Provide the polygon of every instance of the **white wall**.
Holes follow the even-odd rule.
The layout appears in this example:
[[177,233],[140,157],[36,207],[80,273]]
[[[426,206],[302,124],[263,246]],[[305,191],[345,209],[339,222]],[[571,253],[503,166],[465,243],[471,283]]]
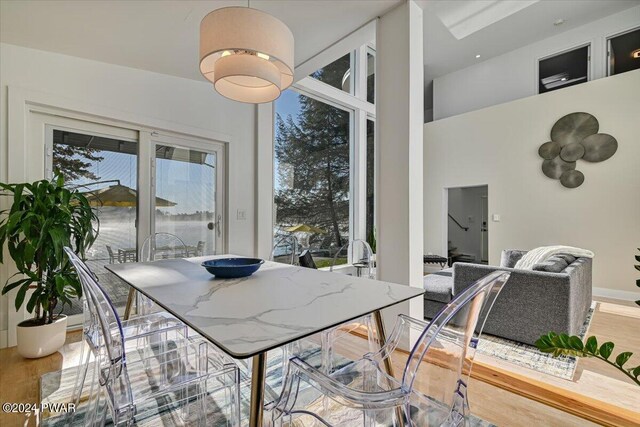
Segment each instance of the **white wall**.
[[[7,182],[8,149],[7,130],[8,126],[7,101],[8,87],[21,87],[116,111],[133,118],[143,117],[166,123],[169,129],[185,127],[226,134],[232,138],[228,148],[229,163],[228,220],[229,234],[228,244],[230,252],[245,255],[253,255],[255,248],[255,137],[255,106],[229,101],[216,94],[210,84],[140,70],[6,44],[0,44],[0,181]],[[7,329],[7,310],[14,310],[3,296],[0,300],[0,333]],[[246,221],[236,221],[236,212],[239,208],[246,211]],[[0,277],[3,284],[6,278]]]
[[[444,188],[487,184],[489,217],[494,213],[501,214],[501,222],[489,222],[489,265],[499,265],[501,249],[528,249],[544,245],[563,244],[590,249],[595,252],[593,286],[616,291],[618,295],[639,296],[635,281],[639,276],[633,265],[633,257],[640,242],[640,144],[638,138],[638,119],[640,115],[640,69],[615,76],[424,124],[424,175],[425,253],[442,253],[446,246],[446,232],[444,228]],[[542,160],[537,153],[538,147],[549,138],[551,127],[561,116],[578,111],[590,112],[599,120],[601,133],[609,133],[617,139],[619,146],[614,157],[600,163],[579,162],[577,169],[585,174],[585,184],[575,189],[566,189],[557,181],[548,178],[541,173]]]
[[606,38],[613,35],[640,25],[640,5],[587,24],[479,63],[467,68],[434,79],[434,120],[537,94],[538,59],[591,42],[591,79],[597,79],[606,76]]

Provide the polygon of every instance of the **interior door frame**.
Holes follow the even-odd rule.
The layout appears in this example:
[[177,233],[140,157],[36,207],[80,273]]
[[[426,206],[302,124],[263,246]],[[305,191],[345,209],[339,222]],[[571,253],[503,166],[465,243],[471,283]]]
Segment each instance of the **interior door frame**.
[[[148,230],[150,235],[155,232],[155,221],[153,221],[155,211],[156,183],[155,175],[156,159],[155,154],[157,145],[166,145],[216,154],[216,204],[215,208],[216,216],[220,215],[221,231],[216,228],[215,233],[220,235],[216,237],[215,254],[226,253],[228,246],[228,219],[227,175],[227,164],[226,143],[194,137],[154,131],[152,132],[141,132],[150,143],[146,144],[149,148],[150,154],[149,187],[150,191],[148,213]],[[146,237],[147,236],[139,236],[139,248]]]

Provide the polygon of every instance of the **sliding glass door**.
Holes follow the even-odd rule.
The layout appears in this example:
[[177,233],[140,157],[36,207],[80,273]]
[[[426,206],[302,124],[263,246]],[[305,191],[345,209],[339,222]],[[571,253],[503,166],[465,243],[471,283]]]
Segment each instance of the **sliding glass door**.
[[[67,186],[78,189],[86,194],[100,221],[100,231],[96,241],[87,254],[88,265],[98,276],[101,283],[117,307],[123,310],[126,303],[129,287],[107,272],[104,266],[108,264],[135,262],[142,242],[153,233],[170,233],[180,238],[186,244],[188,257],[223,253],[225,246],[224,184],[225,152],[224,144],[208,140],[179,137],[152,132],[127,129],[45,114],[34,114],[30,137],[41,140],[44,134],[44,176],[50,179],[57,170],[65,177]],[[63,313],[70,315],[70,324],[82,322],[82,304],[78,301],[71,307],[65,307]]]
[[[125,307],[129,287],[107,272],[104,267],[107,264],[129,261],[135,257],[137,236],[137,221],[139,201],[137,196],[138,180],[138,149],[137,132],[122,132],[117,129],[100,127],[85,123],[78,123],[82,129],[75,129],[52,125],[46,126],[46,132],[50,145],[47,150],[50,160],[46,166],[46,175],[51,176],[58,171],[64,176],[67,187],[78,189],[84,193],[95,210],[100,222],[99,234],[96,241],[87,253],[87,264],[98,276],[101,283],[116,306]],[[71,307],[64,307],[63,313],[71,316],[83,313],[81,301],[75,301]],[[107,131],[106,135],[98,131]]]
[[152,224],[154,232],[170,233],[180,238],[186,245],[188,254],[194,256],[211,255],[222,252],[224,219],[222,205],[223,157],[223,146],[218,144],[202,144],[195,141],[185,140],[166,137],[154,137],[154,160],[152,168],[152,190],[155,194],[152,198]]

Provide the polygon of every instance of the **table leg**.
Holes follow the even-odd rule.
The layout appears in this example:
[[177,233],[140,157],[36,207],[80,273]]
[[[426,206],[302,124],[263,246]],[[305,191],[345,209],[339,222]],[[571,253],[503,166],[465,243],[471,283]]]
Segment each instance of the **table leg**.
[[124,315],[124,320],[129,320],[131,312],[131,310],[134,300],[135,296],[135,292],[134,288],[130,287],[129,291],[126,305]]
[[263,423],[263,416],[264,394],[266,370],[266,352],[254,356],[252,361],[251,384],[251,393],[250,408],[249,427],[262,427]]
[[[376,324],[376,328],[378,335],[378,343],[381,348],[386,344],[386,334],[381,312],[380,310],[376,310],[373,314],[374,320]],[[384,359],[385,370],[389,376],[393,377],[393,368],[391,360],[388,357]]]

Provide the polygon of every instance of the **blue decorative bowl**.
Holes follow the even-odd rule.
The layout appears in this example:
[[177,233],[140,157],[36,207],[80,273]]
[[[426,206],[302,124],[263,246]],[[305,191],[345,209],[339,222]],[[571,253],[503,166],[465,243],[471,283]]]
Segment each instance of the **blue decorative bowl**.
[[218,278],[237,278],[250,276],[259,269],[264,262],[262,259],[250,258],[223,258],[219,259],[209,260],[202,263],[202,266],[210,273],[214,275]]

